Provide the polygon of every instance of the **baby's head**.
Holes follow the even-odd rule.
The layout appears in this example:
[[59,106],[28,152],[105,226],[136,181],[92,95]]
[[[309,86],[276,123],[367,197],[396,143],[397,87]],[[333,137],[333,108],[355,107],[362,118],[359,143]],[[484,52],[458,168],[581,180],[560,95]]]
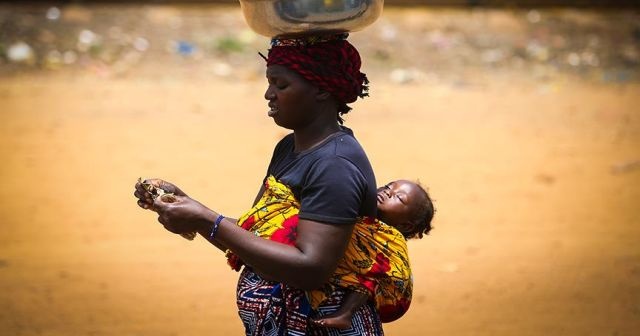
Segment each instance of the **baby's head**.
[[378,189],[377,194],[377,218],[399,230],[407,239],[412,238],[422,238],[423,234],[428,234],[431,229],[431,222],[435,211],[432,201],[424,188],[417,183],[405,180],[398,180],[390,183]]

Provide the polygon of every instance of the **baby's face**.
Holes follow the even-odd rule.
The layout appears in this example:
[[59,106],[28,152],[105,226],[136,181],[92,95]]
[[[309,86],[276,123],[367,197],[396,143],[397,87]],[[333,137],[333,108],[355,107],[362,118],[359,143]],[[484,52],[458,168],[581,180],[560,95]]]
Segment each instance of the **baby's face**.
[[425,201],[425,197],[419,186],[412,182],[404,180],[399,180],[390,183],[378,189],[377,194],[377,200],[378,218],[387,224],[396,228],[404,234],[410,234],[415,232],[415,225],[412,221],[415,217],[421,203]]

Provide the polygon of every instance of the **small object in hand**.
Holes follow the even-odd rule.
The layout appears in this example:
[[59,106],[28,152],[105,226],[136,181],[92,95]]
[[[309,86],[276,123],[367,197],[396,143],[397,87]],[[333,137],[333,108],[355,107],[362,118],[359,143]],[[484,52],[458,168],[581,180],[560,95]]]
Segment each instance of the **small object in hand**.
[[139,178],[138,181],[143,187],[151,196],[154,201],[157,197],[159,197],[165,195],[174,195],[165,191],[165,190],[155,186],[145,180],[142,180],[142,178]]
[[[139,178],[138,181],[143,187],[151,196],[153,200],[160,197],[163,202],[168,203],[172,203],[178,200],[173,193],[170,193],[161,188],[157,187],[152,184],[142,180],[142,178]],[[195,232],[188,232],[179,234],[186,239],[192,240],[196,237],[197,233]]]

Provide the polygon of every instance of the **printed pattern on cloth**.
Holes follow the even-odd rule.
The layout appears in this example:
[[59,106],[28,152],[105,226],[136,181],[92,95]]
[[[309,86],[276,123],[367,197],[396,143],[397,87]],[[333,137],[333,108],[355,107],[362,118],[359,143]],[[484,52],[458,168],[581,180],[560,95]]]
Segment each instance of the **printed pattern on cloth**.
[[375,219],[363,218],[356,225],[344,257],[340,260],[336,270],[323,290],[309,292],[311,303],[322,302],[328,294],[340,287],[359,292],[368,293],[375,301],[381,321],[385,323],[394,321],[401,317],[409,308],[412,296],[413,281],[408,258],[408,252],[405,238],[398,230]]
[[245,328],[246,335],[251,336],[306,336],[307,321],[310,314],[310,306],[303,291],[275,282],[264,280],[246,267],[242,272],[237,289],[237,303],[239,310],[239,314]]
[[314,34],[314,35],[303,36],[295,38],[272,38],[270,43],[272,47],[292,46],[301,47],[305,47],[320,43],[324,43],[332,41],[346,40],[350,34],[347,33],[338,33],[340,34],[318,35]]
[[[355,225],[353,236],[349,243],[344,257],[340,260],[337,268],[327,284],[322,289],[306,292],[311,308],[316,309],[336,291],[342,288],[369,294],[376,306],[381,322],[391,322],[401,317],[409,308],[412,295],[412,277],[408,257],[406,241],[398,230],[375,219],[361,218]],[[253,208],[238,220],[239,225],[261,237],[291,245],[295,243],[300,205],[289,188],[276,180],[272,175],[265,180],[265,192]],[[238,272],[243,262],[232,252],[227,252],[228,264]]]
[[267,66],[276,65],[282,65],[296,72],[319,88],[330,93],[340,102],[346,104],[355,102],[358,97],[363,98],[368,95],[368,77],[360,71],[361,65],[361,56],[355,47],[347,41],[345,34],[336,36],[314,37],[310,39],[279,39],[274,40],[266,58]]
[[[348,329],[323,328],[310,323],[307,330],[307,335],[314,336],[382,336],[384,335],[379,318],[379,316],[373,303],[369,301],[355,312],[352,318],[352,327]],[[312,318],[317,319],[335,312],[339,308],[344,297],[348,292],[344,289],[339,288],[324,300],[320,307],[313,313]]]

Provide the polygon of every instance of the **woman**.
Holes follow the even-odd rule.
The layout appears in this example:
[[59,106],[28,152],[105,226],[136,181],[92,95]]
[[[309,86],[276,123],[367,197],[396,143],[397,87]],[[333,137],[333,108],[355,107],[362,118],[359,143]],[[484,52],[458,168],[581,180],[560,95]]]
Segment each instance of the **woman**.
[[[230,251],[246,266],[241,274],[238,285],[238,305],[247,335],[297,335],[314,334],[323,335],[340,334],[338,330],[325,329],[307,323],[310,316],[318,317],[331,313],[337,309],[346,292],[339,289],[330,294],[314,312],[303,292],[321,288],[333,273],[347,246],[358,217],[376,217],[376,182],[371,166],[364,152],[350,130],[342,126],[342,116],[351,109],[346,105],[366,95],[368,81],[365,75],[359,71],[361,62],[357,50],[348,42],[345,34],[297,40],[274,40],[268,54],[266,76],[269,84],[265,94],[269,108],[268,115],[280,126],[294,131],[277,143],[265,179],[274,179],[290,188],[301,208],[296,217],[294,237],[290,245],[259,237],[241,227],[243,223],[223,216],[190,198],[176,186],[161,180],[146,181],[176,195],[168,202],[160,196],[154,200],[138,182],[135,194],[141,207],[156,211],[159,215],[158,220],[168,230],[175,233],[198,232],[221,250]],[[361,307],[353,317],[353,330],[342,332],[363,335],[383,335],[380,321],[373,303]],[[263,183],[255,203],[264,197],[266,187]]]

